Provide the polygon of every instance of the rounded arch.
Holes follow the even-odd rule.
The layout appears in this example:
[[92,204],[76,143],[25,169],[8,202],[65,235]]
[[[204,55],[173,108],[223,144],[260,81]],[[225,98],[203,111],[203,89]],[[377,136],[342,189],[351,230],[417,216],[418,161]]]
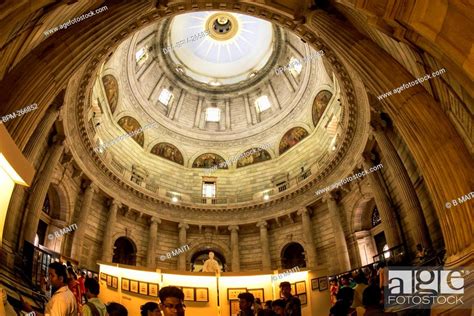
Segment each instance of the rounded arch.
[[269,152],[265,149],[261,147],[253,147],[244,151],[240,154],[237,156],[239,157],[235,164],[236,164],[236,168],[239,168],[254,164],[261,162],[267,161],[272,159],[272,157]]
[[191,266],[191,271],[193,271],[200,272],[196,270],[196,266],[199,266],[203,264],[205,260],[207,260],[209,252],[213,252],[214,254],[214,258],[218,263],[221,271],[224,272],[229,272],[227,271],[228,269],[226,263],[225,256],[219,251],[212,247],[209,249],[199,250],[193,254],[189,262],[190,262]]
[[114,241],[113,252],[112,262],[117,263],[131,265],[136,265],[137,255],[137,248],[135,242],[130,238],[125,236],[121,236]]
[[118,82],[114,75],[110,74],[106,74],[102,76],[101,80],[105,93],[111,115],[113,116],[114,113],[117,107],[119,98],[119,87]]
[[325,111],[334,95],[333,92],[326,89],[323,89],[317,93],[313,101],[312,110],[312,119],[314,127],[316,127],[318,123]]
[[280,255],[281,265],[283,269],[289,269],[293,268],[297,266],[301,268],[306,266],[306,260],[304,252],[305,252],[304,247],[299,242],[291,241],[282,247]]
[[368,195],[364,195],[358,199],[358,200],[354,205],[352,212],[352,221],[351,219],[352,232],[355,232],[363,230],[367,230],[371,228],[370,221],[372,213],[373,208],[375,204],[374,198]]
[[223,257],[225,262],[224,263],[228,262],[227,258],[231,258],[231,251],[230,249],[224,242],[216,240],[214,240],[210,242],[206,241],[202,241],[191,244],[190,247],[189,251],[187,251],[186,260],[186,262],[191,262],[191,260],[194,254],[199,252],[202,251],[213,251],[213,249],[217,252],[219,252]]
[[170,143],[164,142],[160,142],[153,146],[153,147],[150,151],[151,154],[155,155],[173,162],[184,166],[184,160],[183,155],[179,149],[174,145]]
[[305,138],[309,136],[309,133],[307,128],[300,126],[296,126],[286,131],[282,137],[280,139],[278,151],[279,155],[282,155]]
[[[143,132],[141,124],[134,118],[130,116],[122,116],[117,122],[118,125],[127,133],[134,136],[130,137],[143,148],[145,139],[144,138],[144,132]],[[136,134],[135,134],[137,130],[140,130],[140,132]]]
[[58,219],[67,223],[72,221],[73,212],[75,204],[75,199],[70,199],[74,194],[70,190],[65,184],[64,182],[61,182],[57,184],[50,184],[55,190],[59,199],[59,209],[60,213]]
[[219,155],[214,153],[203,153],[193,160],[192,167],[193,168],[211,168],[215,166],[219,169],[229,169],[229,167],[222,156]]

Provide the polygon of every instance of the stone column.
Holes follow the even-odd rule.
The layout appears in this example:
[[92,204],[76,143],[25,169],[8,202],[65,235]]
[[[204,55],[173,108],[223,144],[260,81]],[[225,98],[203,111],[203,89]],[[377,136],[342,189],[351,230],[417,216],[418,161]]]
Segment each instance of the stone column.
[[[390,248],[402,244],[400,236],[398,232],[398,224],[397,220],[396,215],[392,208],[388,197],[385,192],[384,187],[381,181],[377,172],[367,173],[367,175],[370,185],[382,222],[382,224],[388,247]],[[369,155],[364,155],[363,165],[367,172],[374,165],[370,159]]]
[[114,199],[111,202],[109,209],[109,213],[107,222],[104,233],[102,248],[102,261],[107,262],[112,262],[113,254],[113,247],[112,242],[113,230],[115,226],[117,214],[118,209],[121,207],[121,203]]
[[87,229],[87,219],[88,221],[91,206],[95,191],[98,192],[97,186],[91,182],[87,187],[84,193],[80,210],[79,216],[77,222],[77,229],[74,233],[71,255],[72,258],[77,260],[80,262],[83,243],[86,229]]
[[427,249],[431,248],[431,242],[429,232],[423,212],[422,208],[418,199],[416,192],[407,172],[396,150],[385,133],[381,125],[378,121],[372,121],[373,133],[382,153],[388,168],[394,176],[395,187],[401,198],[405,211],[408,216],[410,225],[410,234],[414,240],[415,244],[420,243]]
[[26,222],[23,228],[22,240],[20,240],[20,244],[23,245],[23,239],[33,244],[37,230],[43,204],[47,194],[51,181],[53,172],[64,150],[64,144],[62,139],[55,142],[49,152],[49,155],[43,169],[37,174],[35,183],[31,189],[31,194],[28,200],[26,211]]
[[[179,226],[179,247],[186,245],[187,241],[187,236],[186,231],[189,227],[189,225],[185,223],[181,222],[183,223],[179,223],[178,228]],[[181,253],[178,257],[178,270],[186,271],[186,255],[182,254]]]
[[231,241],[231,245],[232,259],[231,257],[232,272],[240,272],[240,262],[239,245],[238,234],[239,226],[235,225],[233,225],[228,227],[228,228],[231,232],[231,236],[230,241]]
[[342,225],[341,220],[340,211],[335,198],[330,192],[324,195],[324,199],[327,203],[331,225],[333,229],[335,244],[336,248],[336,252],[338,267],[339,268],[337,272],[344,272],[350,270],[350,262],[347,244]]
[[359,253],[361,261],[363,267],[364,266],[368,264],[373,263],[373,255],[374,257],[376,255],[376,251],[373,239],[369,231],[359,231],[354,233],[355,237],[357,241]]
[[313,231],[310,216],[308,211],[306,207],[298,210],[297,214],[301,216],[302,220],[303,237],[305,243],[306,263],[308,268],[315,268],[317,264],[316,253],[316,249],[313,236]]
[[157,233],[158,224],[162,223],[161,222],[160,218],[153,217],[150,219],[149,234],[148,242],[147,257],[147,267],[151,268],[155,268],[156,267],[155,256]]
[[260,229],[260,238],[262,254],[262,269],[265,270],[271,270],[271,260],[269,248],[269,244],[267,227],[268,225],[266,221],[262,221],[257,223],[257,227],[261,228]]

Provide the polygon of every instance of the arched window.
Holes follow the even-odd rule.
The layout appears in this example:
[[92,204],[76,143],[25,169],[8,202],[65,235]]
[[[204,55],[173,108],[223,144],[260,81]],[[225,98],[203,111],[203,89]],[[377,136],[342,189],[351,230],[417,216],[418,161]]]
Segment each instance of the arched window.
[[132,240],[126,237],[120,237],[115,241],[114,246],[114,252],[112,262],[117,263],[131,265],[136,265],[136,247]]
[[205,261],[210,258],[209,257],[209,252],[213,251],[214,255],[214,260],[216,260],[222,272],[226,272],[226,264],[225,257],[218,251],[214,249],[204,249],[206,250],[202,250],[195,252],[191,258],[191,271],[194,272],[201,272]]
[[289,269],[293,268],[297,266],[301,268],[306,266],[304,251],[304,249],[299,243],[293,242],[287,245],[283,248],[281,257],[282,269]]
[[47,195],[45,199],[43,204],[42,211],[47,214],[50,215],[50,209],[51,209],[50,205],[50,201],[48,195]]
[[378,207],[374,207],[372,214],[371,220],[372,226],[373,228],[381,223],[381,220],[379,212],[377,208]]

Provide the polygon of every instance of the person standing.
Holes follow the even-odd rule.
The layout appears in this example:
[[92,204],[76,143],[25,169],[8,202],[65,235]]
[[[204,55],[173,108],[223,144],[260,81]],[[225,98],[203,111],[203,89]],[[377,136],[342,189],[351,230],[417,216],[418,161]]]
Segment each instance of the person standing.
[[253,294],[246,292],[238,294],[239,301],[239,305],[240,311],[238,315],[241,316],[254,316],[255,314],[252,308],[255,300]]
[[91,278],[85,279],[85,294],[87,299],[87,303],[83,305],[82,316],[105,316],[107,312],[105,304],[97,297],[99,295],[100,289],[99,283],[95,280]]
[[82,293],[81,302],[82,304],[82,298],[87,299],[86,297],[85,280],[85,273],[86,272],[82,271],[80,272],[80,276],[77,281],[79,282],[81,293]]
[[301,303],[298,297],[292,295],[291,292],[291,285],[289,282],[285,281],[280,283],[280,290],[283,297],[283,301],[285,302],[285,315],[288,316],[301,316]]
[[335,278],[328,281],[330,282],[330,286],[329,290],[330,294],[330,299],[331,307],[332,305],[333,307],[337,300],[336,296],[338,292],[339,288],[337,279]]
[[82,308],[82,294],[79,282],[77,280],[77,276],[74,271],[72,267],[68,267],[67,269],[68,277],[68,286],[71,291],[76,299],[77,304],[78,308],[78,313],[81,314]]

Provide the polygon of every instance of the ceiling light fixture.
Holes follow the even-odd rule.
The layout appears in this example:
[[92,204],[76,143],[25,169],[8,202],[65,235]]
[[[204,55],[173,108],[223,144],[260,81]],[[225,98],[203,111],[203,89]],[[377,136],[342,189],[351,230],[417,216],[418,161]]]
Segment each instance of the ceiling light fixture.
[[269,197],[268,193],[266,193],[263,195],[263,199],[267,201],[268,199],[269,201],[270,195]]
[[172,200],[173,203],[177,203],[179,199],[178,198],[177,196],[173,196],[171,200]]

